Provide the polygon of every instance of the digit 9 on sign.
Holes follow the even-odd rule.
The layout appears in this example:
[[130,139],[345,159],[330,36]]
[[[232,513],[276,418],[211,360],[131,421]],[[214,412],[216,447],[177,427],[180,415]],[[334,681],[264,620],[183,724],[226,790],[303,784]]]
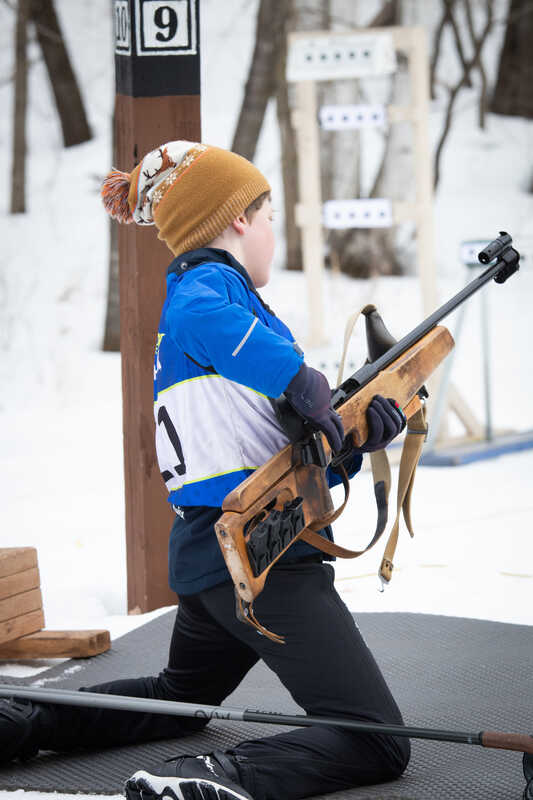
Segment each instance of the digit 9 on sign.
[[137,0],[137,50],[139,55],[145,55],[188,54],[196,52],[196,33],[193,22],[196,0]]
[[154,22],[157,28],[161,29],[156,34],[156,39],[161,42],[168,42],[175,37],[178,27],[178,18],[176,13],[173,9],[166,5],[157,8],[154,15]]

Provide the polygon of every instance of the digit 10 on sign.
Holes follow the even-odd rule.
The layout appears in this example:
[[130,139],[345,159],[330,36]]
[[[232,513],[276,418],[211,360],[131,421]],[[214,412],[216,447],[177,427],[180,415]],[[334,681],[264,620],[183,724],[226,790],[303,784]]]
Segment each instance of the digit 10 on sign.
[[128,0],[115,0],[115,12],[114,16],[115,36],[115,48],[117,52],[127,54],[131,53],[131,36],[130,32],[131,28],[129,4]]

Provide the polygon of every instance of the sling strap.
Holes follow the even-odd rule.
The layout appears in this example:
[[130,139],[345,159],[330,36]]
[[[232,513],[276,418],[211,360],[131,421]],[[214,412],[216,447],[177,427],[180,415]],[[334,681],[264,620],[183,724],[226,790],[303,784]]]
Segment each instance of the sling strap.
[[[411,515],[411,499],[415,473],[427,433],[426,407],[416,398],[417,403],[411,402],[417,410],[410,415],[407,408],[408,423],[400,462],[397,495],[396,517],[390,532],[378,574],[380,578],[382,590],[391,579],[393,570],[393,560],[398,541],[400,520],[402,513],[410,536],[414,536]],[[340,507],[303,530],[298,538],[329,555],[344,558],[356,558],[367,552],[378,542],[386,528],[388,517],[388,504],[391,485],[391,473],[389,461],[385,449],[370,453],[377,510],[377,520],[375,532],[368,545],[363,550],[353,550],[340,546],[320,535],[317,532],[337,519],[345,508],[349,495],[349,481],[346,471],[342,465],[339,468],[345,491],[345,499]],[[345,360],[349,342],[356,323],[361,313],[376,310],[374,306],[366,305],[348,317],[345,329],[343,350],[340,362],[337,385],[342,383]]]

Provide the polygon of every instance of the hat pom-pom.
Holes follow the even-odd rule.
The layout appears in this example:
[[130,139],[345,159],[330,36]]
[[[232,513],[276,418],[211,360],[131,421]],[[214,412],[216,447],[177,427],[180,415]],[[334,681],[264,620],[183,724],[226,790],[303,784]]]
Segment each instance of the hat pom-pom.
[[128,197],[130,189],[130,174],[113,169],[107,176],[103,182],[101,191],[101,195],[104,206],[109,215],[120,223],[129,224],[134,220],[128,201]]

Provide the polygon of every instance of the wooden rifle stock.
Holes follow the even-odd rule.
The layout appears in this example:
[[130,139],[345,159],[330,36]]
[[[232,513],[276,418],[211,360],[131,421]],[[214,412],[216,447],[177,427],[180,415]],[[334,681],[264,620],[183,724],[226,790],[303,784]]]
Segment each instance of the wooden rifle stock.
[[[326,477],[326,468],[332,456],[328,442],[322,433],[313,433],[312,438],[322,463],[306,463],[308,457],[301,443],[289,444],[229,493],[223,502],[223,513],[215,526],[217,537],[236,590],[238,615],[244,621],[249,621],[262,633],[277,641],[283,640],[262,627],[253,614],[253,602],[263,588],[270,569],[293,543],[305,536],[306,529],[315,529],[332,514],[333,505]],[[394,398],[402,407],[408,418],[421,407],[417,393],[453,347],[453,338],[445,327],[438,325],[381,371],[370,381],[340,404],[337,410],[341,417],[346,435],[352,435],[355,447],[366,441],[368,434],[366,418],[367,407],[376,394]],[[254,532],[262,522],[261,536],[267,537],[272,531],[267,522],[273,516],[283,529],[266,564],[256,564],[250,557],[250,543]]]
[[[262,590],[270,569],[295,541],[302,539],[329,552],[330,543],[322,537],[316,537],[315,532],[331,523],[344,508],[348,495],[348,478],[341,467],[347,496],[341,508],[334,512],[325,471],[333,455],[325,436],[304,426],[303,438],[286,446],[227,495],[222,506],[223,513],[215,526],[218,541],[235,586],[238,617],[274,641],[283,642],[283,638],[265,629],[253,615],[253,601]],[[366,364],[338,387],[332,397],[332,405],[341,416],[346,436],[351,435],[355,446],[363,445],[368,436],[366,409],[376,394],[397,400],[408,419],[420,409],[419,393],[427,380],[454,346],[453,338],[447,329],[438,323],[492,279],[502,284],[519,269],[519,254],[512,246],[512,237],[504,231],[477,256],[489,267],[398,342],[387,348],[376,360]],[[380,531],[363,551],[350,551],[335,547],[341,557],[356,557],[372,547],[380,536]],[[392,564],[384,557],[381,570],[390,578]]]

